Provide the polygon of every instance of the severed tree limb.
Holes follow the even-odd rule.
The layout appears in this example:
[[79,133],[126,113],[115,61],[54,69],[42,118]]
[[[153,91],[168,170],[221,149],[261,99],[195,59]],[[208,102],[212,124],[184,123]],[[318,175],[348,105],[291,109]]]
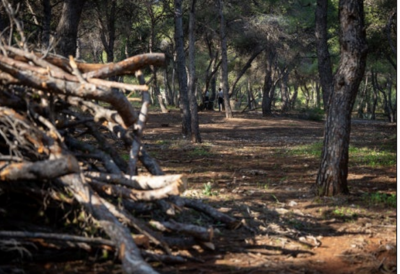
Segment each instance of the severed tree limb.
[[[129,230],[121,224],[111,212],[105,206],[98,194],[93,191],[88,184],[84,182],[83,176],[80,172],[62,176],[56,179],[69,189],[72,193],[74,197],[80,204],[84,206],[87,212],[91,214],[114,243],[119,252],[119,256],[122,263],[123,268],[126,273],[149,273],[153,274],[157,273],[145,262],[143,260],[138,249],[133,240]],[[39,131],[40,137],[43,141],[49,147],[51,159],[62,160],[69,155],[55,140]],[[8,111],[2,107],[3,112],[13,115],[14,119],[18,120],[22,123],[29,124],[23,116],[19,115],[13,111]]]
[[103,245],[114,246],[114,242],[112,241],[100,238],[91,238],[85,237],[66,234],[56,233],[29,232],[23,231],[0,231],[0,237],[7,238],[36,238],[56,240],[63,241],[80,242],[97,245]]
[[167,254],[171,254],[171,251],[168,245],[163,241],[162,237],[161,237],[148,228],[147,224],[146,224],[141,220],[136,218],[127,212],[125,211],[127,210],[117,208],[116,206],[104,199],[102,199],[103,204],[104,204],[111,213],[118,218],[119,218],[125,223],[130,226],[134,228],[142,234],[148,237],[150,241],[159,246],[162,247]]
[[123,198],[130,199],[137,201],[152,201],[160,199],[166,198],[172,195],[178,195],[184,191],[185,187],[185,180],[180,180],[173,184],[171,184],[161,188],[150,190],[141,190],[127,189],[129,188],[114,185],[110,185],[99,182],[94,179],[87,178],[87,180],[93,188],[97,190],[109,194],[107,195],[119,196]]
[[149,155],[143,146],[141,146],[140,149],[139,159],[141,162],[149,172],[153,175],[165,175],[164,171],[162,169],[159,164],[154,158]]
[[[44,74],[46,72],[50,72],[52,77],[75,82],[88,82],[97,85],[109,88],[117,88],[132,91],[148,91],[148,85],[135,85],[93,78],[88,79],[84,79],[80,71],[81,71],[80,66],[74,59],[70,60],[65,59],[65,64],[62,64],[61,67],[54,64],[51,61],[55,62],[56,58],[51,58],[49,63],[48,58],[42,58],[37,54],[28,52],[14,47],[6,46],[3,47],[14,54],[24,58],[13,58],[20,66],[27,65],[28,62],[31,61],[42,68],[38,70],[34,67],[30,66],[31,69],[33,69],[39,73]],[[106,65],[102,65],[99,67],[96,63],[96,66],[92,66],[91,70],[96,69],[100,69]],[[68,73],[69,72],[74,72],[75,76]],[[79,73],[75,72],[79,71]]]
[[31,71],[22,71],[12,66],[16,63],[11,58],[12,62],[7,59],[10,59],[0,54],[0,69],[8,73],[20,81],[21,84],[30,86],[38,89],[65,95],[70,95],[90,99],[103,101],[111,104],[121,116],[124,123],[121,125],[128,127],[137,121],[137,114],[132,105],[123,94],[112,89],[95,87],[96,85],[88,83],[80,83],[58,79],[52,77],[48,75],[39,75],[35,74]]
[[165,55],[161,53],[145,53],[147,54],[142,54],[131,57],[121,61],[117,63],[113,63],[107,64],[103,66],[99,69],[83,74],[84,79],[93,78],[105,78],[115,76],[119,74],[123,71],[136,71],[146,67],[150,65],[158,66],[162,66],[165,61]]
[[140,91],[147,92],[149,88],[148,87],[147,85],[136,85],[123,83],[119,82],[102,80],[103,79],[91,78],[87,79],[87,80],[89,83],[101,86],[108,88],[114,88],[131,91]]
[[212,240],[214,233],[213,234],[213,229],[212,227],[208,228],[209,229],[200,226],[188,224],[179,223],[172,220],[170,221],[159,222],[154,220],[152,220],[148,223],[154,227],[161,231],[172,231],[176,233],[182,233],[193,237],[202,241],[209,242]]
[[153,203],[144,202],[140,202],[134,201],[127,199],[122,199],[122,205],[124,209],[128,212],[141,213],[148,213],[154,210],[155,208]]
[[181,256],[177,256],[160,254],[155,253],[150,251],[142,250],[141,251],[142,256],[146,258],[148,261],[152,261],[168,263],[186,263],[187,261],[187,259]]
[[[34,52],[38,59],[43,59],[48,62],[62,69],[67,72],[72,72],[70,65],[69,59],[63,56],[51,54],[44,55],[38,52]],[[99,64],[101,63],[85,63],[79,60],[75,60],[78,68],[81,72],[86,73],[99,70],[103,68],[108,66],[114,63]],[[115,76],[126,75],[134,75],[135,71],[128,67],[129,68],[124,70],[115,72]],[[16,60],[24,62],[28,62],[30,59],[25,57],[25,55],[8,54],[10,57]],[[106,76],[101,78],[107,78]]]
[[[129,156],[130,156],[128,164],[128,175],[136,175],[137,164],[139,152],[140,151],[141,141],[145,124],[146,124],[148,112],[148,107],[150,103],[150,96],[148,92],[142,92],[142,104],[138,119],[135,124],[134,128],[135,132],[133,139]],[[139,69],[135,75],[139,80],[140,84],[146,84],[142,73]]]
[[0,162],[0,180],[5,181],[30,180],[34,180],[53,179],[66,174],[74,173],[79,171],[79,164],[75,158],[75,157],[68,155],[62,159],[48,160],[33,162],[12,163],[6,162]]
[[126,162],[124,161],[116,149],[110,145],[106,138],[98,131],[94,123],[90,122],[85,124],[89,128],[89,133],[97,140],[99,147],[100,147],[112,158],[114,162],[122,171],[126,172],[127,166]]
[[187,185],[186,178],[182,175],[172,175],[150,176],[141,175],[139,176],[131,176],[125,175],[109,174],[97,172],[84,172],[85,176],[94,179],[108,183],[125,185],[136,189],[145,190],[157,189],[173,184],[182,184]]
[[100,159],[101,159],[103,165],[106,169],[108,172],[116,174],[122,174],[121,170],[119,168],[115,163],[111,157],[106,153],[101,150],[96,148],[90,144],[81,142],[67,135],[68,136],[64,136],[66,144],[71,148],[76,149],[83,151],[85,151],[95,155]]
[[126,131],[122,126],[123,122],[122,117],[115,111],[107,109],[101,106],[89,101],[86,101],[81,98],[73,96],[66,96],[60,95],[59,97],[61,98],[68,103],[74,106],[78,107],[84,111],[88,111],[94,118],[95,123],[104,119],[111,123],[115,124],[122,128]]
[[169,200],[179,206],[184,206],[195,209],[204,213],[208,215],[214,219],[222,222],[226,224],[230,229],[234,229],[238,228],[241,224],[241,221],[233,218],[228,215],[225,214],[218,211],[212,207],[197,200],[190,199],[177,196],[171,196],[170,195]]
[[199,243],[192,237],[190,236],[183,237],[185,236],[164,236],[163,239],[163,241],[167,243],[169,246],[181,249],[188,249]]
[[98,197],[84,181],[81,175],[77,174],[72,174],[61,177],[60,180],[64,185],[68,186],[70,190],[72,190],[74,196],[99,223],[114,243],[119,252],[119,257],[122,262],[123,268],[126,273],[135,273],[144,274],[149,273],[153,274],[157,273],[142,259],[140,252],[133,240],[128,229],[123,226],[107,208],[100,197]]

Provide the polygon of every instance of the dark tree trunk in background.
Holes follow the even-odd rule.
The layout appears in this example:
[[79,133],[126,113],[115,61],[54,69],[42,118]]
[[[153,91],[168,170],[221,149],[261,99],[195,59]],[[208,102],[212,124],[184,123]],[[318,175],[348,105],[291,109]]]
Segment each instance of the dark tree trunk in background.
[[392,94],[392,87],[393,83],[391,74],[386,80],[386,87],[381,86],[378,81],[378,73],[372,70],[371,76],[372,80],[372,85],[374,90],[378,95],[378,91],[382,93],[383,98],[384,112],[385,116],[388,118],[388,122],[392,123],[396,122],[396,104],[393,104],[392,99],[391,92]]
[[57,53],[66,57],[70,55],[75,56],[76,52],[77,38],[78,28],[82,11],[86,0],[64,0],[61,17],[56,30],[56,41],[58,41],[56,48]]
[[[157,24],[157,21],[159,21],[160,17],[155,14],[153,10],[152,3],[150,2],[145,5],[147,5],[147,9],[150,19],[151,24],[150,25],[149,45],[149,49],[150,53],[152,53],[156,47],[155,42],[156,44],[156,32],[155,28]],[[169,112],[166,106],[165,107],[164,99],[161,94],[159,84],[158,86],[157,73],[157,68],[153,66],[150,66],[153,76],[153,88],[154,94],[160,107],[162,113],[167,113]]]
[[333,82],[332,67],[330,55],[328,48],[327,18],[328,10],[328,0],[317,0],[317,5],[315,14],[316,28],[315,34],[316,36],[316,44],[318,60],[318,67],[320,82],[322,88],[323,96],[324,109],[327,110],[328,102],[329,97],[332,92],[333,88]]
[[363,89],[359,95],[358,97],[359,99],[359,103],[357,109],[357,117],[360,118],[364,118],[364,110],[365,104],[367,101],[367,94],[368,80],[368,76],[369,75],[365,74],[365,80]]
[[288,89],[289,71],[288,69],[284,69],[282,72],[281,91],[282,104],[281,111],[284,112],[288,111],[289,109],[289,102],[290,94]]
[[174,0],[175,14],[175,40],[177,59],[176,58],[177,66],[177,72],[178,76],[179,88],[180,99],[179,103],[182,114],[182,133],[185,137],[191,135],[191,115],[189,106],[188,93],[187,80],[187,76],[185,66],[185,59],[183,35],[182,10],[182,0]]
[[220,21],[220,31],[221,49],[222,65],[221,63],[222,75],[222,87],[224,98],[224,103],[226,118],[233,118],[233,115],[232,110],[230,104],[229,94],[228,71],[227,47],[226,35],[225,30],[225,19],[223,13],[223,0],[219,0],[218,3],[218,9]]
[[363,0],[340,0],[339,5],[340,33],[339,33],[341,52],[339,66],[334,79],[334,90],[329,101],[330,103],[325,125],[324,140],[324,144],[321,162],[316,182],[316,194],[322,196],[331,196],[339,194],[348,194],[349,192],[347,185],[349,149],[351,122],[351,113],[359,86],[364,74],[366,62],[367,47],[365,38]]
[[97,2],[97,11],[100,34],[100,37],[105,51],[107,55],[107,62],[114,62],[114,47],[116,36],[116,25],[115,27],[116,21],[116,1],[110,1],[108,0],[106,1]]
[[201,143],[201,138],[200,134],[198,112],[198,108],[195,91],[196,84],[195,61],[195,33],[194,29],[195,25],[195,8],[196,0],[192,0],[191,3],[189,19],[189,75],[190,73],[189,82],[189,96],[191,115],[191,141],[194,143]]
[[273,72],[273,61],[275,57],[275,53],[270,50],[266,51],[266,56],[264,64],[265,66],[265,72],[263,89],[262,106],[262,114],[264,117],[268,116],[272,114],[272,102],[274,98],[274,93]]
[[52,10],[50,0],[42,0],[43,12],[42,25],[41,44],[42,49],[45,50],[49,48],[50,42],[51,24]]

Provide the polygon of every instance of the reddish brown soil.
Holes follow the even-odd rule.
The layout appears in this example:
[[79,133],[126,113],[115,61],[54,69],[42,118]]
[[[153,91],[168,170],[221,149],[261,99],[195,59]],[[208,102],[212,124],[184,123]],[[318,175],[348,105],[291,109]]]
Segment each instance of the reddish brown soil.
[[[319,163],[318,156],[296,155],[290,152],[301,145],[322,141],[324,123],[287,117],[262,118],[260,114],[234,114],[235,118],[227,120],[223,112],[200,112],[200,117],[202,144],[192,144],[181,136],[181,119],[178,112],[173,111],[167,114],[155,113],[150,114],[143,141],[151,154],[157,159],[167,174],[187,174],[189,184],[184,196],[199,198],[213,207],[242,221],[244,225],[234,230],[230,230],[203,215],[182,214],[175,217],[204,226],[214,226],[214,251],[201,245],[185,250],[176,250],[177,254],[195,258],[184,264],[151,264],[159,273],[205,273],[209,274],[240,273],[252,274],[271,273],[319,273],[323,274],[378,273],[397,273],[396,208],[381,203],[375,204],[364,197],[369,193],[396,193],[396,166],[387,167],[366,165],[361,159],[350,161],[348,181],[351,195],[346,196],[319,198],[310,193],[310,188],[315,182]],[[351,145],[379,151],[383,148],[396,152],[396,125],[383,122],[353,120],[352,127]],[[103,263],[92,264],[90,260],[46,265],[37,272],[33,271],[28,273],[122,273],[120,263],[108,260]]]
[[[184,196],[199,198],[224,212],[242,220],[253,232],[242,227],[236,230],[228,230],[219,226],[214,242],[216,250],[209,250],[199,246],[187,251],[188,255],[194,256],[202,261],[172,266],[155,266],[157,270],[167,273],[320,273],[328,274],[347,273],[396,273],[396,258],[396,209],[383,204],[373,204],[364,198],[365,193],[396,193],[396,167],[368,166],[360,162],[350,163],[348,180],[351,196],[317,198],[310,193],[310,186],[315,183],[319,161],[317,156],[296,156],[288,152],[300,145],[314,143],[322,140],[324,123],[285,117],[262,118],[260,114],[235,114],[233,119],[226,120],[223,112],[200,112],[201,144],[194,145],[182,138],[179,112],[166,114],[154,113],[150,115],[144,142],[168,174],[183,173],[189,177],[189,186]],[[380,122],[353,120],[352,127],[351,145],[378,150],[383,147],[396,151],[396,125]],[[208,221],[199,219],[199,223]]]

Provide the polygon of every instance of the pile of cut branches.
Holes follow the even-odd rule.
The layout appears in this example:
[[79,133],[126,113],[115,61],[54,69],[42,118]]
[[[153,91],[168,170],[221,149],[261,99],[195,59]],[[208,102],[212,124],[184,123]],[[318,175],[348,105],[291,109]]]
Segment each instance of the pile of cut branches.
[[[34,260],[49,260],[49,254],[55,256],[63,251],[63,256],[67,261],[77,256],[77,249],[90,253],[107,250],[115,252],[125,273],[157,273],[148,262],[155,261],[178,263],[193,258],[179,254],[180,249],[195,245],[213,248],[213,226],[206,227],[180,221],[177,212],[195,211],[231,228],[236,228],[240,222],[197,200],[180,197],[187,184],[186,178],[180,174],[166,175],[155,159],[148,154],[141,141],[146,123],[150,98],[141,70],[147,66],[161,66],[164,62],[164,55],[156,53],[134,56],[120,62],[102,65],[81,63],[75,60],[3,45],[0,56],[0,207],[0,254],[3,259]],[[139,113],[120,90],[142,92],[142,104]],[[106,79],[127,74],[138,76],[140,85],[126,84]],[[143,169],[143,175],[137,172]]]

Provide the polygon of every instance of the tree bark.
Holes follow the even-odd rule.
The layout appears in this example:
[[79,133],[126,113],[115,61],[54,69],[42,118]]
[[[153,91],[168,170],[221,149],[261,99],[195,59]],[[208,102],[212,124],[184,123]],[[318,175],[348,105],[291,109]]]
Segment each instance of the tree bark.
[[340,0],[339,5],[341,55],[338,69],[335,76],[334,83],[334,91],[331,96],[327,119],[325,124],[324,143],[322,158],[316,182],[316,194],[322,196],[331,196],[339,194],[348,194],[349,192],[347,185],[349,149],[351,122],[351,113],[357,92],[365,70],[367,50],[364,25],[363,0]]
[[43,11],[42,26],[41,42],[41,46],[43,50],[47,50],[49,48],[50,42],[51,25],[52,11],[50,0],[42,0]]
[[189,97],[191,116],[191,139],[192,143],[201,143],[201,139],[199,125],[198,108],[195,91],[196,80],[195,61],[195,32],[194,28],[195,24],[195,8],[196,0],[192,0],[191,3],[189,19]]
[[315,34],[317,43],[316,48],[317,48],[318,64],[318,68],[320,81],[321,87],[322,85],[323,97],[324,109],[327,110],[328,104],[328,100],[333,89],[333,79],[331,59],[327,42],[328,42],[327,24],[328,4],[328,0],[317,0],[317,5],[315,14],[316,28]]
[[264,62],[265,68],[265,73],[263,89],[262,106],[262,114],[264,117],[268,116],[272,114],[272,104],[274,97],[275,89],[275,85],[277,82],[277,80],[274,81],[273,72],[274,68],[273,67],[273,60],[275,59],[276,53],[270,50],[266,52],[265,63]]
[[223,0],[219,0],[218,10],[220,19],[220,30],[221,50],[222,62],[221,66],[222,70],[222,88],[224,96],[224,103],[226,118],[233,118],[233,115],[232,110],[230,105],[229,94],[228,71],[227,45],[225,27],[225,19],[223,13]]
[[175,39],[177,58],[177,70],[179,86],[179,92],[180,96],[179,103],[182,114],[182,134],[185,136],[189,136],[191,133],[191,116],[188,97],[187,76],[185,66],[185,58],[183,38],[183,33],[182,10],[182,0],[174,0],[175,12]]
[[56,49],[57,53],[66,57],[70,56],[75,56],[76,52],[76,46],[78,29],[81,15],[86,0],[64,0],[62,14],[56,30],[57,35],[56,36],[59,40]]

